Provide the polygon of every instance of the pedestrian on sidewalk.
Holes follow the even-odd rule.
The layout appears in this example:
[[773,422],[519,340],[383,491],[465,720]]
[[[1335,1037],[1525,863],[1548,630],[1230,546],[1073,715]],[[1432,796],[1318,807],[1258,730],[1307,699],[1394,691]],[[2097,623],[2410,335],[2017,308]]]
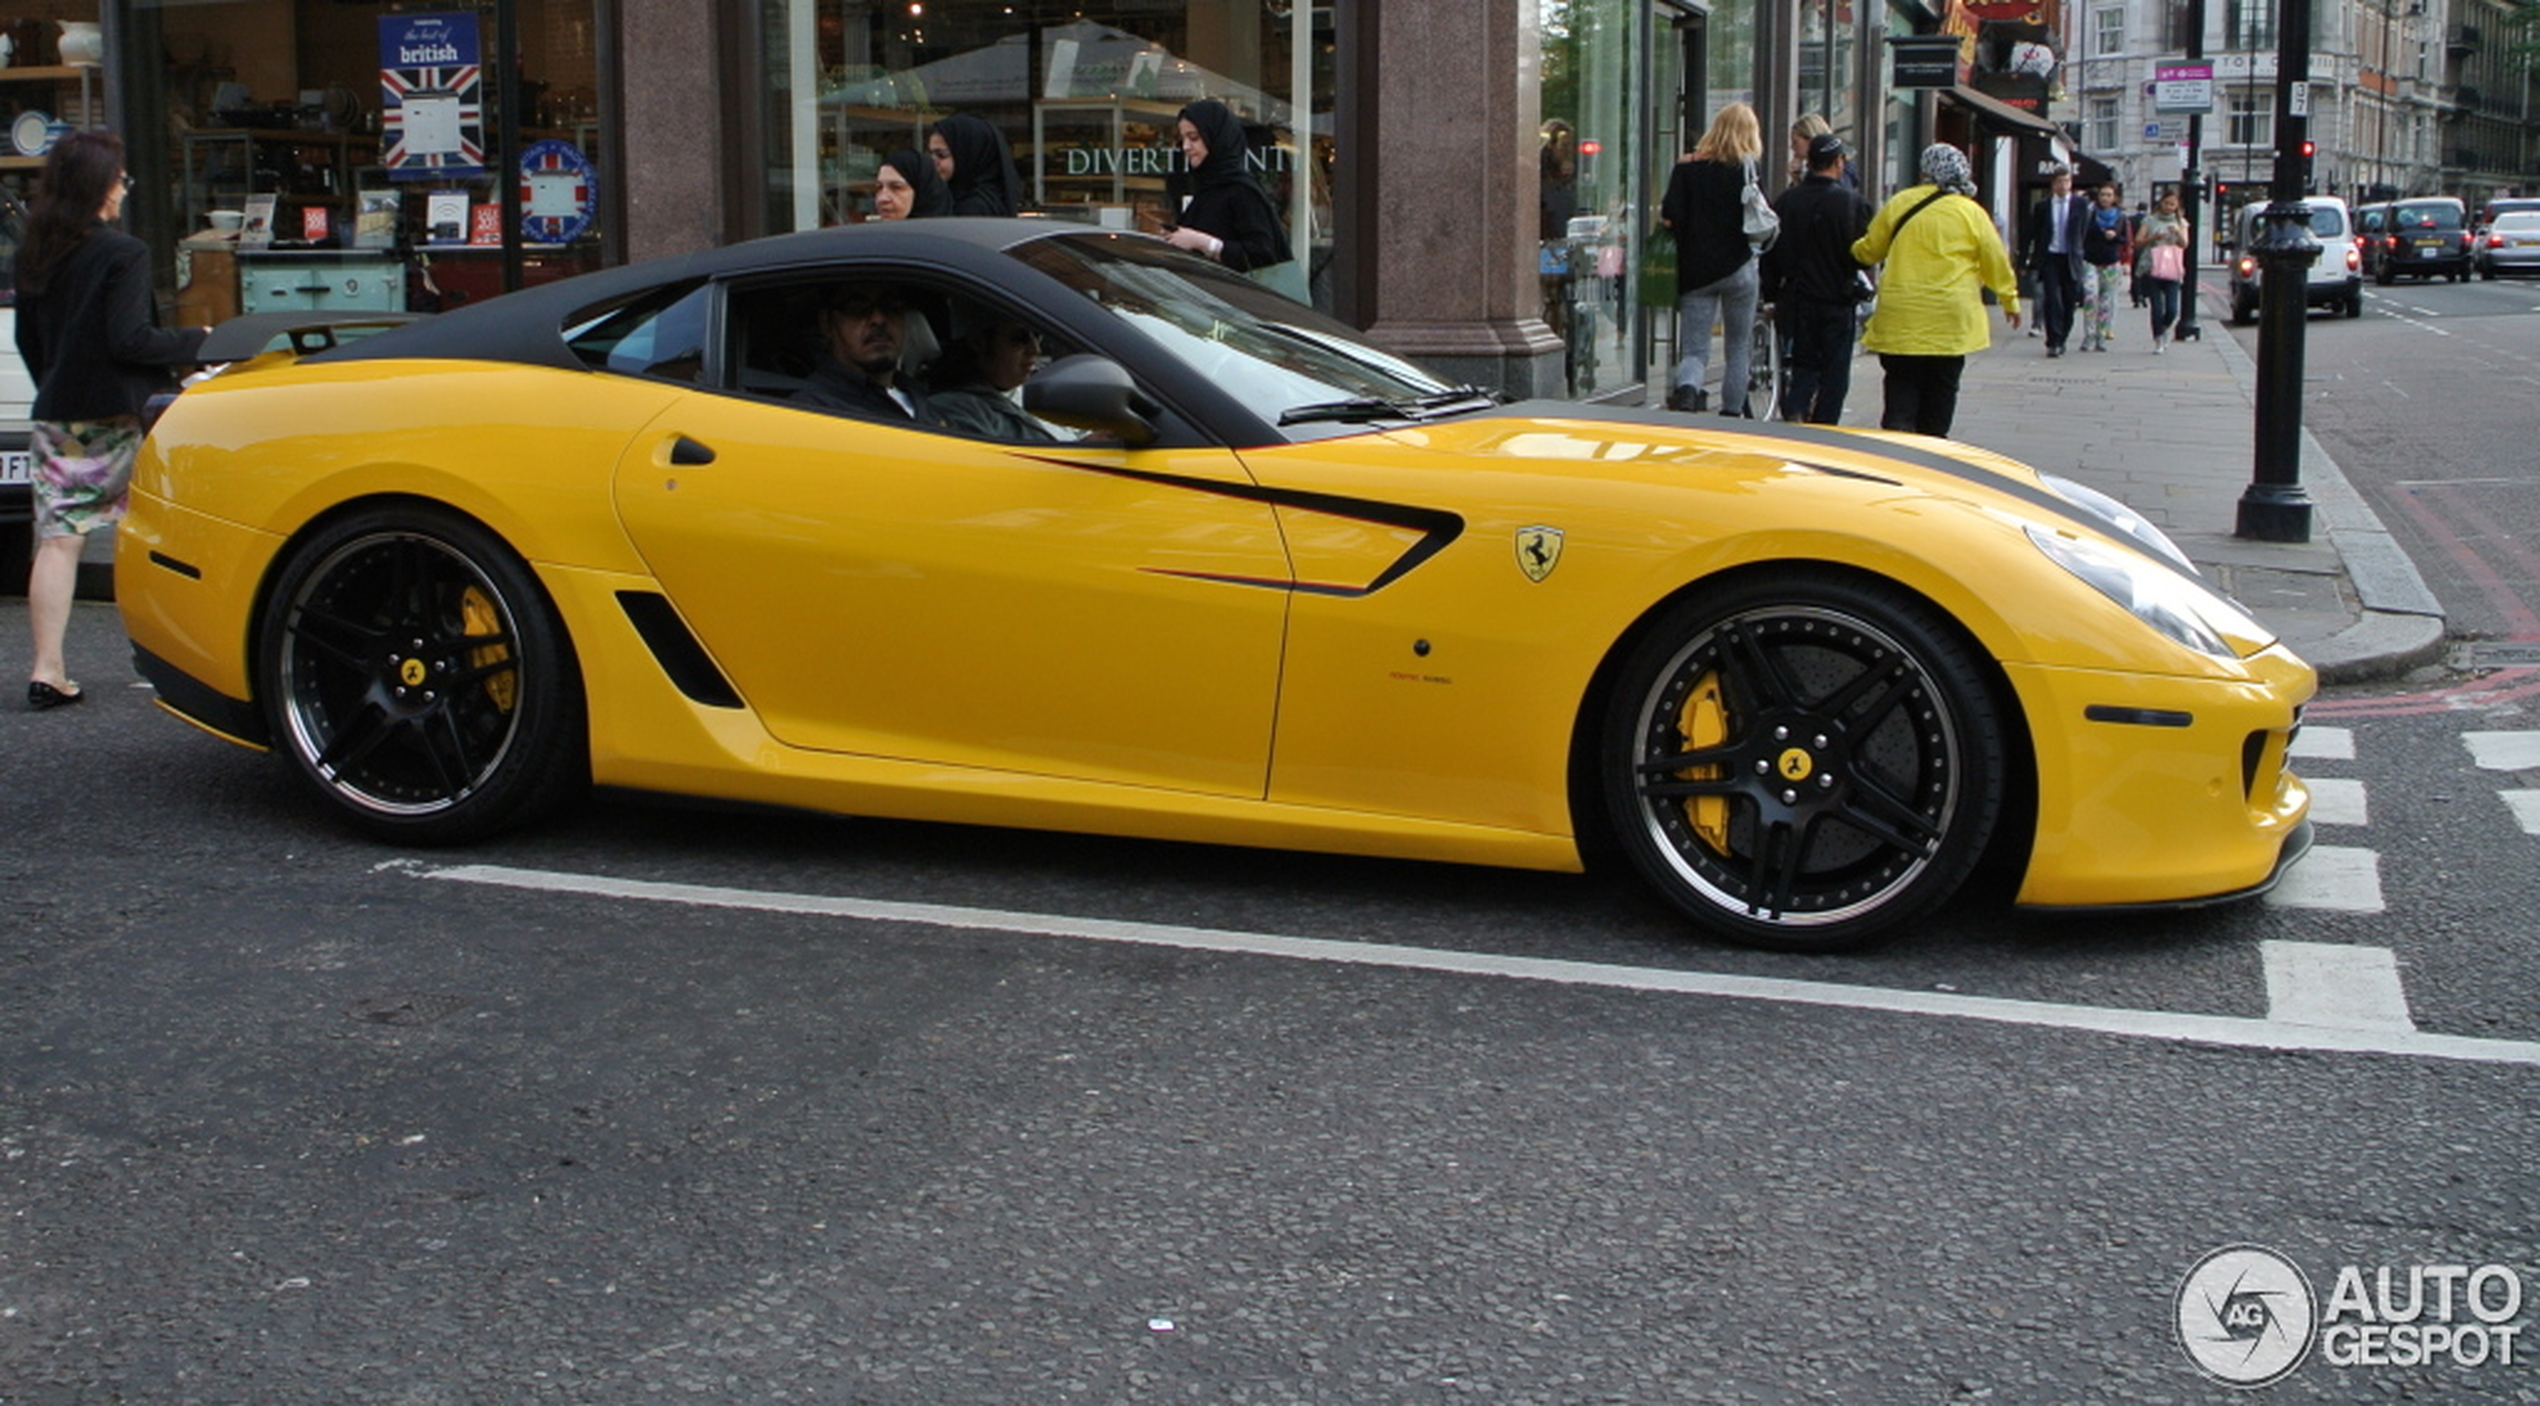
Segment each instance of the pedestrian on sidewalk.
[[1781,221],[1780,235],[1761,260],[1761,297],[1790,348],[1783,411],[1786,420],[1824,424],[1838,424],[1848,390],[1858,304],[1867,291],[1861,269],[1852,256],[1852,244],[1867,231],[1873,211],[1843,179],[1848,163],[1844,142],[1829,132],[1813,136],[1807,149],[1807,174],[1801,183],[1784,191],[1773,203]]
[[2113,321],[2118,296],[2131,274],[2128,262],[2132,233],[2131,220],[2120,204],[2118,191],[2112,183],[2098,187],[2084,238],[2084,256],[2089,281],[2084,289],[2085,323],[2081,350],[2105,352],[2113,336]]
[[63,135],[47,155],[16,263],[15,343],[36,388],[29,414],[35,550],[27,588],[33,643],[27,706],[38,711],[79,703],[86,694],[68,675],[65,658],[67,627],[86,535],[101,528],[110,532],[126,512],[130,479],[143,436],[140,418],[151,395],[175,389],[174,368],[196,361],[208,328],[167,329],[157,324],[148,246],[116,227],[130,183],[121,139],[100,130]]
[[2149,304],[2154,353],[2162,354],[2171,328],[2179,316],[2181,291],[2187,276],[2187,252],[2191,246],[2191,232],[2180,213],[2180,199],[2174,190],[2160,196],[2138,233],[2138,265],[2143,275]]
[[1709,359],[1711,326],[1718,321],[1725,350],[1720,409],[1722,415],[1745,416],[1760,279],[1754,250],[1743,227],[1742,190],[1754,178],[1761,147],[1760,126],[1751,106],[1731,102],[1714,118],[1690,155],[1674,167],[1661,207],[1662,224],[1673,234],[1678,256],[1680,352],[1666,404],[1672,410],[1700,412],[1706,403],[1702,382]]
[[2051,171],[2049,194],[2032,208],[2024,224],[2021,245],[2022,264],[2035,273],[2038,289],[2038,316],[2049,359],[2064,355],[2085,280],[2085,235],[2090,219],[2088,203],[2074,193],[2071,167],[2058,164]]
[[1885,380],[1882,428],[1946,437],[1952,426],[1966,354],[1990,346],[1990,327],[1981,291],[1992,288],[2013,331],[2020,327],[2020,307],[2013,265],[1987,210],[1978,202],[1969,162],[1963,152],[1944,143],[1926,147],[1919,160],[1923,183],[1900,192],[1882,207],[1851,251],[1857,263],[1886,265],[1863,345],[1880,356]]

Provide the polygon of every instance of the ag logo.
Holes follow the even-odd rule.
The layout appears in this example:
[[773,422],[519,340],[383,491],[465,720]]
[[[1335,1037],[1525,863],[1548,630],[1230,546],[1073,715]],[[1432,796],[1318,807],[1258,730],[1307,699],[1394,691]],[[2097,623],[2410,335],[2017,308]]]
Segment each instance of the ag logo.
[[1560,559],[1563,543],[1563,533],[1558,529],[1542,526],[1530,526],[1518,530],[1515,536],[1517,562],[1522,572],[1532,581],[1541,582],[1552,572]]
[[2174,1313],[2180,1345],[2200,1371],[2217,1381],[2236,1386],[2261,1386],[2277,1381],[2294,1370],[2306,1358],[2314,1339],[2316,1299],[2305,1274],[2293,1261],[2271,1250],[2252,1245],[2236,1245],[2210,1252],[2183,1277],[2174,1296]]

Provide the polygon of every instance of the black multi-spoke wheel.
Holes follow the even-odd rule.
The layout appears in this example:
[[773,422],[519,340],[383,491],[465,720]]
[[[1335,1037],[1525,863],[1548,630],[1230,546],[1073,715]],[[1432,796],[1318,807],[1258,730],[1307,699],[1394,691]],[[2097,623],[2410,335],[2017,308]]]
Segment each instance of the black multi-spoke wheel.
[[521,821],[575,793],[586,771],[580,691],[570,650],[531,572],[503,544],[472,522],[436,508],[400,507],[365,511],[330,524],[293,549],[265,610],[259,679],[275,741],[329,800],[367,830],[405,842],[448,843],[474,839]]
[[1604,785],[1620,845],[1671,900],[1707,925],[1740,942],[1822,952],[1857,945],[1945,900],[1980,857],[2000,809],[2004,770],[2001,729],[1983,671],[1964,644],[1921,603],[1887,586],[1775,573],[1682,604],[1655,625],[1625,665],[1609,711],[1603,751]]

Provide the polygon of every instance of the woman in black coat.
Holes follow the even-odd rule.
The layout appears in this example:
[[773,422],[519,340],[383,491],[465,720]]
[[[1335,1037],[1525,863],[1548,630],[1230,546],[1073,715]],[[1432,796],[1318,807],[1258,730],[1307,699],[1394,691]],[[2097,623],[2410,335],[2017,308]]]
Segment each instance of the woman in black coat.
[[905,148],[888,156],[876,172],[875,211],[877,219],[890,220],[939,217],[950,214],[950,194],[929,156]]
[[1175,223],[1166,229],[1166,238],[1179,247],[1204,255],[1242,273],[1290,262],[1294,257],[1276,206],[1249,169],[1243,124],[1221,101],[1201,100],[1182,108],[1176,124],[1193,191]]
[[996,126],[973,114],[955,114],[939,120],[928,132],[927,149],[950,193],[950,215],[1008,217],[1018,214],[1023,193],[1009,144]]
[[129,183],[121,140],[105,132],[66,134],[49,152],[17,262],[15,339],[37,391],[30,414],[35,550],[27,591],[34,650],[27,693],[29,708],[43,710],[81,702],[85,694],[67,675],[63,646],[85,535],[120,521],[143,432],[140,417],[151,395],[174,386],[171,368],[195,362],[208,328],[173,330],[158,327],[146,245],[115,228]]

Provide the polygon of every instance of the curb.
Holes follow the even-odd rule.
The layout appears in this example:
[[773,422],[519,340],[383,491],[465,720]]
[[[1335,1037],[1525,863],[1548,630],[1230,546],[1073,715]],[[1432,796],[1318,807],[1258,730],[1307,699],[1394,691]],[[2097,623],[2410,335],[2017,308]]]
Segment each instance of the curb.
[[[2392,679],[2442,658],[2448,639],[2443,608],[2405,552],[2306,424],[2301,430],[2300,467],[2302,479],[2356,594],[2361,618],[2307,657],[2325,685]],[[2256,398],[2256,363],[2226,330],[2213,339],[2245,398],[2254,406]]]

